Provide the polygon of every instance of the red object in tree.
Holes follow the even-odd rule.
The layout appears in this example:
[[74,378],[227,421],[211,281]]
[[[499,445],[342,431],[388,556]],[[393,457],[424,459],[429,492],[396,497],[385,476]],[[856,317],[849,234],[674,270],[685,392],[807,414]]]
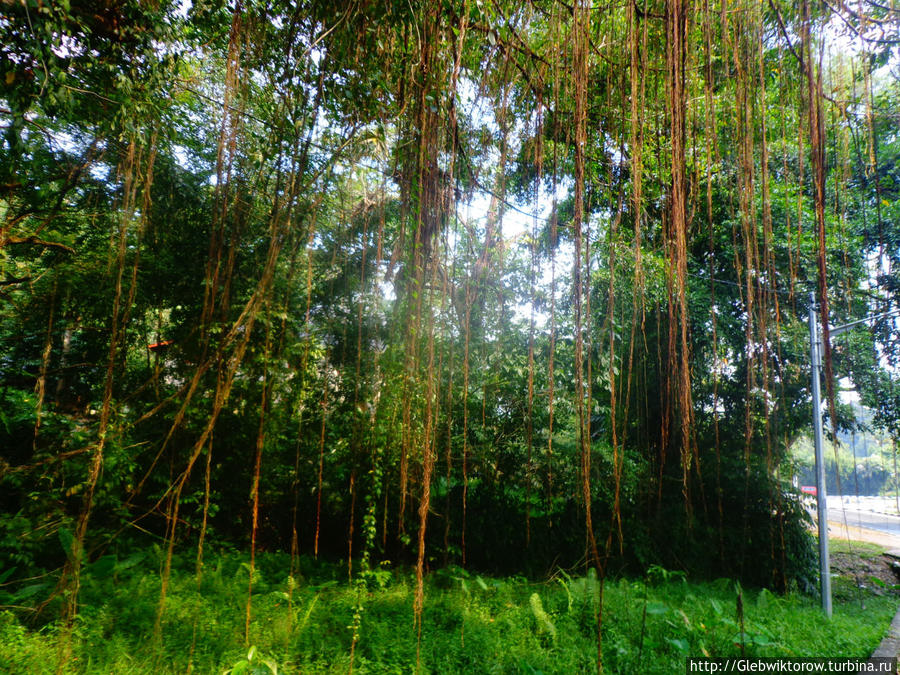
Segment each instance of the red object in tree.
[[148,349],[152,351],[159,351],[164,350],[174,343],[174,340],[166,340],[162,341],[148,345]]
[[800,489],[801,493],[808,494],[813,496],[817,496],[817,488],[814,486],[801,486]]

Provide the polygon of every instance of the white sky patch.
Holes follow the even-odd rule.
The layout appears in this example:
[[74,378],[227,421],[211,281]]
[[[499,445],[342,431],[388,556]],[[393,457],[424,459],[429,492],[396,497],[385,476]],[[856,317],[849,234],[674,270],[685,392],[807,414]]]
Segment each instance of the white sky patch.
[[855,389],[853,384],[847,377],[839,379],[838,384],[839,398],[842,404],[860,404],[860,398],[858,393]]
[[193,162],[187,148],[181,145],[172,145],[172,155],[179,167],[188,171],[195,169],[195,162]]
[[193,6],[192,0],[181,0],[178,7],[175,11],[175,15],[185,20]]
[[[868,30],[864,35],[865,39],[852,30],[838,15],[832,14],[829,22],[825,24],[823,32],[826,63],[845,62],[849,59],[857,59],[864,53],[873,51],[872,47],[878,47],[878,43],[871,41],[885,38],[875,22],[869,22]],[[872,79],[873,93],[877,93],[880,87],[888,86],[889,76],[892,70],[900,67],[900,50],[893,48],[887,62],[872,73]]]
[[57,35],[58,42],[51,46],[51,50],[60,58],[68,58],[80,56],[84,53],[84,48],[73,36],[67,35]]
[[109,179],[110,167],[108,164],[100,162],[94,162],[89,168],[89,172],[92,178],[99,181],[106,181]]

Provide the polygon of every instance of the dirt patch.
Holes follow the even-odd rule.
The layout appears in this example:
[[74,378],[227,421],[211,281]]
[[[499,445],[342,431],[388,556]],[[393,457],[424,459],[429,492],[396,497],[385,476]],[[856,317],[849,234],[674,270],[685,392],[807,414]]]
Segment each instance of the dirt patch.
[[900,595],[900,590],[893,587],[900,585],[900,561],[886,554],[876,555],[858,552],[840,552],[831,554],[830,559],[832,573],[846,578],[855,584],[861,584],[876,593],[889,592]]
[[872,529],[849,526],[836,519],[829,519],[829,539],[836,539],[869,542],[883,547],[887,549],[893,549],[900,548],[900,539],[896,536]]

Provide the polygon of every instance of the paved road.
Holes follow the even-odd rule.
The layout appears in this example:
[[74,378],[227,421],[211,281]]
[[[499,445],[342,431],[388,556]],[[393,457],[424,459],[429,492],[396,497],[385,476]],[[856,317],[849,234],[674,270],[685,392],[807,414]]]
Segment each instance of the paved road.
[[[847,524],[851,526],[872,529],[899,537],[900,537],[900,517],[886,515],[863,511],[858,511],[847,508],[843,511],[846,515]],[[840,509],[829,510],[829,521],[836,521],[843,523],[843,516]]]
[[[900,516],[897,512],[897,502],[895,498],[867,496],[858,497],[854,496],[844,497],[837,495],[828,495],[828,508],[829,532],[832,537],[870,541],[889,548],[900,549]],[[805,504],[814,522],[816,521],[816,510],[815,501],[806,499]]]

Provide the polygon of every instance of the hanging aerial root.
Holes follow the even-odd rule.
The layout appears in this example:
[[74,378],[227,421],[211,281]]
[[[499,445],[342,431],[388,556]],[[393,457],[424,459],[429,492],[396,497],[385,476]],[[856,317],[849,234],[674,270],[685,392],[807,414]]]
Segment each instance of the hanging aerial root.
[[[109,345],[97,439],[89,467],[84,496],[73,539],[57,590],[69,592],[63,605],[64,632],[60,640],[58,672],[62,672],[70,658],[71,634],[77,612],[81,570],[84,560],[84,544],[94,502],[94,498],[104,463],[104,450],[109,437],[113,410],[113,391],[117,366],[123,352],[130,306],[123,306],[123,299],[128,235],[136,221],[139,231],[144,228],[146,212],[136,219],[137,196],[141,190],[149,192],[152,184],[154,148],[149,148],[149,153],[144,155],[145,148],[133,137],[128,144],[119,172],[123,180],[123,196],[120,210],[114,271],[115,277],[115,291],[111,315]],[[132,300],[135,286],[133,279],[128,298]],[[136,274],[137,257],[135,258],[133,278]],[[146,173],[141,173],[142,166]]]
[[[677,336],[670,327],[669,350],[669,362],[676,365],[676,394],[680,432],[681,458],[684,499],[689,518],[691,509],[689,478],[693,458],[692,449],[693,407],[691,385],[689,332],[689,318],[687,302],[687,203],[685,170],[686,106],[685,64],[687,56],[687,9],[682,0],[667,0],[666,7],[667,60],[667,93],[669,101],[671,137],[671,172],[670,231],[671,246],[670,255],[671,274],[673,278],[673,300],[678,309],[670,313],[670,320],[677,316]],[[670,398],[669,405],[675,402]]]

